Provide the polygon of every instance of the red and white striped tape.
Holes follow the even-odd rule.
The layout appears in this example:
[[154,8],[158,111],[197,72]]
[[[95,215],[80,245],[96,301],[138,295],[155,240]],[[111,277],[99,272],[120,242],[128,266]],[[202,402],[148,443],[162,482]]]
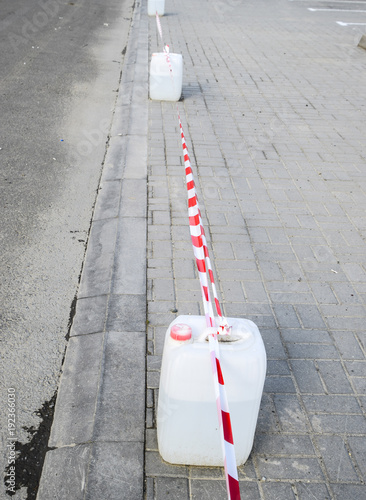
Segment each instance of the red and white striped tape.
[[159,16],[157,10],[156,13],[156,20],[158,32],[162,41],[163,41],[163,37],[161,24]]
[[[231,420],[221,366],[218,339],[218,334],[228,334],[231,330],[222,314],[215,283],[204,230],[189,156],[177,103],[177,109],[183,152],[188,198],[188,210],[190,233],[200,281],[202,295],[207,327],[211,328],[208,338],[210,355],[214,384],[217,409],[220,431],[228,496],[228,500],[240,500],[240,493]],[[157,28],[166,53],[173,85],[174,81],[169,56],[169,47],[164,45],[161,25],[159,17],[156,12]],[[217,313],[220,320],[220,326],[216,326],[207,277],[207,270],[209,276]]]
[[[191,238],[200,281],[207,327],[211,327],[212,333],[208,334],[211,363],[212,368],[220,433],[228,495],[228,500],[240,500],[240,493],[231,420],[220,360],[219,347],[217,336],[218,332],[227,333],[229,329],[226,319],[222,316],[209,257],[206,239],[204,233],[191,165],[180,117],[178,111],[178,116],[182,143],[187,185],[189,222]],[[216,308],[221,321],[220,330],[215,326],[214,315],[209,290],[207,277],[206,264],[209,271],[210,279],[215,299]]]

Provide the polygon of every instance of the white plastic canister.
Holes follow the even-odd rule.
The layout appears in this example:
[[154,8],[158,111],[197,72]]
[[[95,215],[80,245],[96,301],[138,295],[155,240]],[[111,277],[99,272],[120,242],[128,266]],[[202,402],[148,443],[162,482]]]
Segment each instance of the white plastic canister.
[[[206,328],[206,319],[202,316],[180,316],[172,322],[167,331],[164,346],[160,381],[157,420],[158,447],[163,460],[171,463],[207,466],[223,466],[223,461],[212,372]],[[230,411],[237,465],[245,463],[252,449],[255,431],[266,372],[266,353],[260,333],[256,325],[249,320],[244,319],[226,318],[232,327],[231,340],[220,342],[220,352],[221,364]]]
[[159,16],[164,16],[165,0],[148,0],[148,15],[151,16],[155,16],[157,11]]
[[183,67],[183,60],[181,54],[171,53],[168,54],[170,61],[172,72],[170,71],[170,67],[167,58],[167,54],[163,53],[153,53],[152,56],[150,66],[150,81],[149,92],[151,100],[177,101],[180,99],[182,91]]

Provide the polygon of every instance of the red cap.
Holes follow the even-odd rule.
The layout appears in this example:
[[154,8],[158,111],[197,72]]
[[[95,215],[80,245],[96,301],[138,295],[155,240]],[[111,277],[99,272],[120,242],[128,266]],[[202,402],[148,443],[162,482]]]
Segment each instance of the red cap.
[[172,326],[170,334],[171,338],[178,341],[185,341],[191,339],[192,335],[192,330],[190,326],[185,324],[177,323]]

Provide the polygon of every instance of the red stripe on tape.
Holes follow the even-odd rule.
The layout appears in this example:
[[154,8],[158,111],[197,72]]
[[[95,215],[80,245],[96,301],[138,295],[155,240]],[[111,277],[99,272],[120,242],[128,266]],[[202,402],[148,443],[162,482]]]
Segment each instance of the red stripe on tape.
[[215,296],[215,303],[217,312],[220,317],[222,316],[220,305],[218,300]]
[[224,385],[224,381],[221,369],[220,361],[216,358],[216,363],[217,373],[219,384]]
[[200,220],[199,214],[198,214],[194,216],[190,216],[189,218],[189,222],[190,226],[198,226],[200,223],[199,218]]
[[200,259],[196,259],[196,263],[197,265],[198,271],[204,273],[206,272],[205,261]]
[[200,236],[193,236],[191,235],[192,244],[196,247],[198,248],[202,247],[202,237]]
[[209,299],[208,288],[204,286],[201,288],[203,289],[206,301],[209,302]]
[[192,181],[188,182],[187,185],[187,189],[190,190],[194,188],[195,186],[193,179]]
[[186,161],[190,161],[189,156],[190,155],[186,154],[185,153],[184,158],[185,163]]
[[[213,273],[211,269],[209,269],[209,274],[211,282],[214,282],[214,278]],[[215,300],[215,305],[216,303],[216,298]],[[206,246],[205,249],[206,251]]]
[[241,499],[240,495],[240,491],[239,484],[238,480],[234,478],[228,474],[228,479],[230,496],[230,500],[239,500]]
[[231,423],[230,414],[222,410],[223,429],[224,437],[225,441],[233,445],[233,439]]
[[192,174],[192,171],[190,166],[185,168],[187,169],[186,170],[185,169],[186,175]]
[[196,196],[193,197],[188,199],[188,205],[189,207],[193,207],[196,206],[197,203]]

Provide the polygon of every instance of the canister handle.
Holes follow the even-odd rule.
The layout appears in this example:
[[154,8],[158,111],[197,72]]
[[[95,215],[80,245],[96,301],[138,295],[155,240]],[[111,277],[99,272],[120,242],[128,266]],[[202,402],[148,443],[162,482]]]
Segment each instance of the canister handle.
[[[222,342],[235,342],[241,340],[249,340],[252,336],[252,332],[245,330],[237,329],[234,334],[218,335],[218,340]],[[197,337],[197,341],[200,342],[207,341],[208,335],[217,333],[219,327],[208,327]]]
[[209,334],[213,334],[217,333],[217,327],[208,327],[198,336],[197,341],[199,342],[203,342],[201,341],[207,340]]

